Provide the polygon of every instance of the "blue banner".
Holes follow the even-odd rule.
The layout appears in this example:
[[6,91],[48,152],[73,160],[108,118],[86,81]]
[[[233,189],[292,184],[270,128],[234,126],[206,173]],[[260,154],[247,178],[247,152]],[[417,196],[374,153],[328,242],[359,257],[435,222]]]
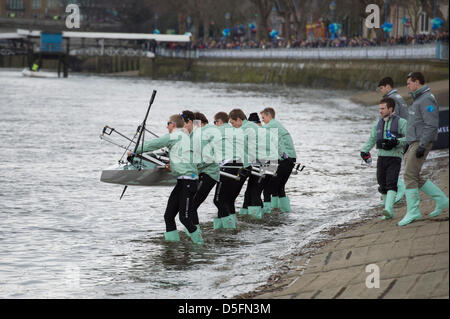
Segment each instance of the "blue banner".
[[62,52],[62,44],[63,40],[62,35],[61,33],[41,33],[41,52]]

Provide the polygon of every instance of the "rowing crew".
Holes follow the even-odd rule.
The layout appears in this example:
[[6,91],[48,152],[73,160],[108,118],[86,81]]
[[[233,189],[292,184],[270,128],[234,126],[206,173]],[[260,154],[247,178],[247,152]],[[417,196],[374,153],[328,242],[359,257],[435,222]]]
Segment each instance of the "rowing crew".
[[[210,124],[204,114],[186,110],[179,114],[170,116],[167,124],[168,134],[145,142],[137,147],[135,153],[128,152],[129,158],[147,152],[151,152],[166,147],[168,151],[169,162],[168,168],[177,179],[176,185],[170,194],[164,216],[166,226],[165,241],[179,241],[180,237],[176,226],[175,218],[178,213],[180,221],[186,228],[186,233],[195,244],[203,244],[203,240],[197,211],[215,185],[214,203],[218,210],[217,217],[213,221],[213,229],[236,229],[236,219],[235,202],[246,180],[248,181],[244,197],[243,207],[239,211],[240,215],[250,215],[261,219],[264,213],[270,213],[272,209],[278,208],[283,212],[290,212],[290,201],[285,192],[285,186],[296,162],[296,155],[291,135],[275,117],[274,108],[266,108],[260,112],[264,125],[261,124],[257,113],[252,113],[249,120],[241,109],[233,109],[230,113],[218,112],[214,117],[214,125]],[[269,168],[276,162],[276,171]],[[263,193],[264,201],[260,199]]]

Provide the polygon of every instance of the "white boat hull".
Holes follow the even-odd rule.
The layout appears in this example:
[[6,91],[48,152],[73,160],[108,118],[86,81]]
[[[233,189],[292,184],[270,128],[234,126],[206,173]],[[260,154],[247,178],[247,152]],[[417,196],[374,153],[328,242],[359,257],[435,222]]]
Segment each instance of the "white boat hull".
[[156,165],[152,168],[148,168],[139,170],[134,169],[131,165],[127,164],[128,165],[119,165],[105,169],[101,174],[100,181],[107,183],[117,184],[131,186],[172,186],[176,184],[176,179],[167,169],[161,168],[157,168]]
[[26,68],[22,70],[22,75],[27,77],[44,78],[52,78],[56,77],[56,75],[52,73],[48,72],[38,71],[32,71],[27,68]]

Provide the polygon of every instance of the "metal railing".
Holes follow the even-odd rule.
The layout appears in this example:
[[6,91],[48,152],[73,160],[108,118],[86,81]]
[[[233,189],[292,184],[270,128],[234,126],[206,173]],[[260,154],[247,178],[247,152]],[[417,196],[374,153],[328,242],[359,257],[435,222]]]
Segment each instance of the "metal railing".
[[70,55],[91,56],[128,56],[145,57],[152,58],[155,56],[154,53],[146,50],[130,48],[131,47],[108,47],[104,48],[100,47],[86,47],[84,48],[75,48],[70,49],[69,53]]
[[436,59],[443,60],[449,60],[449,47],[448,43],[443,44],[445,43],[438,42],[437,44],[436,53]]
[[257,49],[245,49],[235,50],[217,49],[203,50],[199,52],[199,58],[242,58],[246,59],[250,58],[261,59],[304,59],[343,60],[347,59],[351,60],[356,59],[433,59],[448,60],[448,44],[436,43],[435,44],[415,45],[403,45],[384,47],[371,47],[339,48],[299,48]]
[[155,51],[156,56],[159,56],[173,58],[199,58],[199,50],[195,49],[168,49],[160,47],[157,47]]
[[[449,47],[448,43],[442,43],[438,42],[434,44],[416,45],[403,45],[384,47],[328,48],[297,48],[257,49],[208,49],[204,50],[192,49],[170,49],[157,47],[155,51],[156,56],[175,58],[189,58],[193,59],[202,58],[224,58],[231,59],[235,58],[250,59],[270,59],[339,60],[378,59],[405,59],[409,60],[420,59],[449,60]],[[70,55],[109,56],[139,56],[151,58],[155,56],[151,51],[126,47],[109,47],[105,48],[97,47],[86,47],[82,48],[71,48]],[[24,54],[24,50],[20,50],[4,47],[0,49],[0,55],[11,55]]]

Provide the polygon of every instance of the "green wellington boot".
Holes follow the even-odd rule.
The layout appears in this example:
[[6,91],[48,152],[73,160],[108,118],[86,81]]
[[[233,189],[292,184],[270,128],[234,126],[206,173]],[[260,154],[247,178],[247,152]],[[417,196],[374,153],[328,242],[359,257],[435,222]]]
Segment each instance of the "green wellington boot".
[[249,212],[247,208],[241,208],[239,211],[239,215],[248,215]]
[[398,179],[397,188],[397,192],[396,197],[394,203],[395,204],[400,203],[402,200],[405,194],[406,187],[402,179]]
[[219,229],[224,228],[222,222],[222,218],[214,218],[213,221],[213,229],[215,230]]
[[429,214],[430,217],[434,217],[439,215],[442,211],[444,209],[449,207],[449,199],[441,189],[429,180],[425,181],[427,182],[419,189],[422,191],[427,195],[431,197],[435,202],[435,208],[433,212]]
[[413,189],[406,189],[405,192],[406,199],[407,205],[407,212],[403,219],[399,222],[398,221],[398,226],[403,226],[421,218],[421,213],[419,207],[420,201],[419,190],[420,189],[417,188]]
[[167,232],[164,233],[165,240],[168,241],[180,241],[180,237],[177,229],[173,231]]
[[271,213],[271,202],[264,202],[263,205],[263,212],[264,214],[268,214]]
[[221,218],[222,228],[227,229],[236,229],[236,220],[234,216],[232,215],[231,215]]
[[397,193],[397,192],[390,190],[389,190],[386,196],[385,202],[385,206],[383,210],[383,216],[382,220],[391,219],[394,217],[394,204]]
[[287,196],[285,197],[280,197],[279,200],[279,204],[281,212],[286,213],[287,213],[291,211],[290,202],[289,198]]
[[203,245],[204,243],[201,232],[199,227],[198,226],[195,232],[189,234],[189,236],[194,243],[196,244]]
[[263,212],[262,207],[258,206],[249,206],[248,211],[249,209],[249,215],[250,215],[259,219],[262,219],[263,215]]
[[382,196],[382,206],[385,207],[386,199],[387,195],[386,194],[382,194],[381,198]]
[[272,209],[276,209],[280,208],[279,203],[279,197],[277,196],[272,196],[271,201],[271,207]]
[[[197,230],[198,228],[201,234],[202,232],[200,228],[200,225],[198,224],[194,225],[197,227]],[[189,231],[185,228],[185,233],[186,233],[189,238],[190,236],[190,235]]]

